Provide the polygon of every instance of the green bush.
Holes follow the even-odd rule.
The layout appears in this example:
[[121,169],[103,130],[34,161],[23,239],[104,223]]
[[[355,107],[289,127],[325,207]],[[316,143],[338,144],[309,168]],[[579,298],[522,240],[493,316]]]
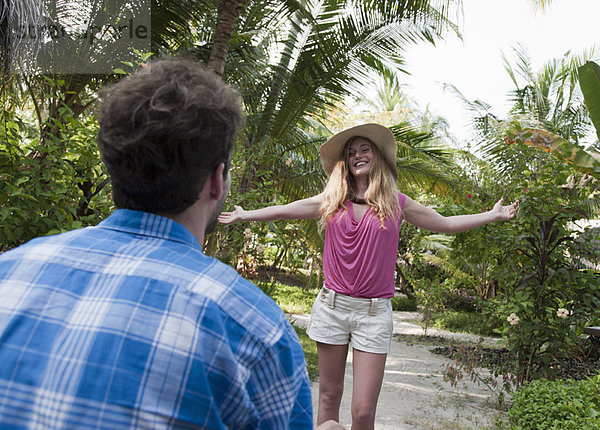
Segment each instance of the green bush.
[[494,331],[494,329],[486,316],[478,312],[446,311],[442,313],[437,313],[432,316],[431,326],[437,328],[457,332],[462,332],[488,336],[497,335]]
[[563,430],[600,429],[600,375],[596,376],[582,381],[566,380],[551,381],[543,379],[523,384],[513,397],[514,401],[512,408],[508,412],[509,430]]
[[407,311],[412,312],[417,311],[417,305],[415,301],[405,296],[396,296],[391,299],[392,309],[395,311]]
[[[60,106],[60,117],[48,119],[40,124],[28,122],[22,118],[25,114],[0,109],[0,208],[0,252],[13,248],[35,237],[52,234],[96,224],[109,215],[114,209],[108,183],[108,177],[95,141],[98,125],[94,115],[76,115],[66,106]],[[56,81],[57,87],[63,81]]]

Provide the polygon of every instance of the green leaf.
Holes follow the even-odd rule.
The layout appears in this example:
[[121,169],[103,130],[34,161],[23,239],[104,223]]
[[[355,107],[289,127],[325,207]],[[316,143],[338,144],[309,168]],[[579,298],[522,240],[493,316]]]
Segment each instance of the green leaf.
[[580,85],[584,96],[584,100],[597,133],[598,138],[600,139],[600,66],[594,62],[588,61],[582,66],[578,68]]

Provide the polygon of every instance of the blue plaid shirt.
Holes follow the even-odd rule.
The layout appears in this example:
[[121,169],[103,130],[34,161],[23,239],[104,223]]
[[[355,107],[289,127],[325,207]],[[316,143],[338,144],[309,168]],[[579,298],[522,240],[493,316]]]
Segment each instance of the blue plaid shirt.
[[295,332],[277,305],[254,285],[240,276],[231,268],[203,254],[200,245],[188,230],[170,219],[143,212],[119,210],[97,226],[34,240],[0,256],[0,428],[103,428],[110,429],[133,428],[235,428],[312,429],[311,393],[304,355]]

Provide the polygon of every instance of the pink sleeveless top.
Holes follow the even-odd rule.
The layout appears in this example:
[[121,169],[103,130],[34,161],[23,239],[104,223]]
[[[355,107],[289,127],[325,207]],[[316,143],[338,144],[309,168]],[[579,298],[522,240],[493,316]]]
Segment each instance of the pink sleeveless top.
[[[402,216],[396,221],[390,218],[385,220],[385,229],[381,227],[381,223],[378,217],[369,208],[360,221],[356,221],[352,204],[350,200],[345,202],[346,212],[341,208],[327,224],[323,258],[323,268],[326,287],[339,293],[355,297],[366,298],[393,297],[395,292],[395,282],[394,275],[398,246],[400,221]],[[399,193],[399,200],[400,208],[404,208],[406,195]]]

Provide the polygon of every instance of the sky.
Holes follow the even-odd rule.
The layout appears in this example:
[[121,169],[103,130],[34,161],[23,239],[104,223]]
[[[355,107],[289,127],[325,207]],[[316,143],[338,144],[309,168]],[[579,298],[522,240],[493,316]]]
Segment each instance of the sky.
[[520,44],[526,48],[535,70],[539,70],[544,63],[551,59],[562,57],[568,50],[577,55],[596,47],[596,59],[600,58],[600,33],[599,29],[600,0],[554,0],[544,12],[534,8],[530,0],[463,0],[463,13],[459,21],[462,32],[462,40],[450,33],[435,46],[424,43],[410,48],[406,53],[406,68],[412,75],[399,77],[401,81],[408,86],[404,89],[422,110],[426,107],[449,121],[451,133],[461,141],[469,137],[469,116],[462,102],[453,94],[443,89],[445,83],[452,84],[470,100],[479,99],[491,105],[493,114],[505,117],[509,107],[509,93],[514,87],[504,68],[502,54],[510,58],[514,47]]

